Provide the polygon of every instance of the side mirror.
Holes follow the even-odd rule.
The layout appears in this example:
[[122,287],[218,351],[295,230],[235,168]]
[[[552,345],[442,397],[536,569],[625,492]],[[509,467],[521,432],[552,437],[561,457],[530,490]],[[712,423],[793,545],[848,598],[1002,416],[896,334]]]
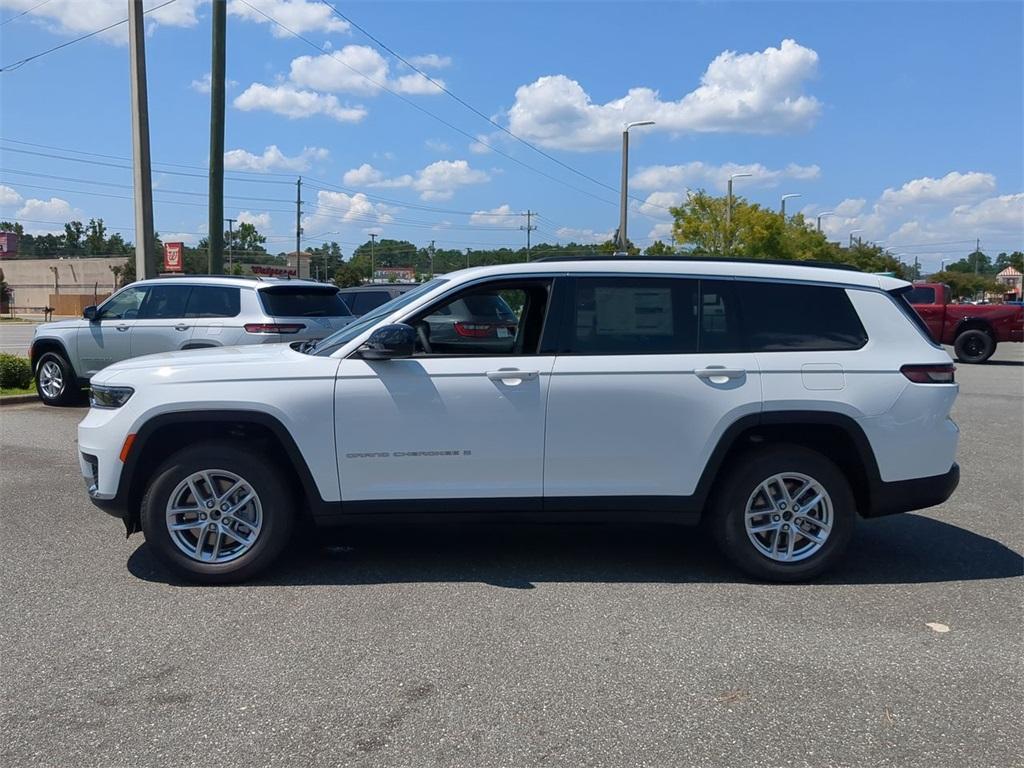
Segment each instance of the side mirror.
[[96,305],[91,305],[84,308],[82,312],[83,318],[90,321],[94,321],[98,319],[98,314]]
[[414,354],[416,339],[416,332],[411,326],[399,323],[386,325],[375,330],[370,337],[359,349],[361,357],[368,360],[384,360],[410,357]]

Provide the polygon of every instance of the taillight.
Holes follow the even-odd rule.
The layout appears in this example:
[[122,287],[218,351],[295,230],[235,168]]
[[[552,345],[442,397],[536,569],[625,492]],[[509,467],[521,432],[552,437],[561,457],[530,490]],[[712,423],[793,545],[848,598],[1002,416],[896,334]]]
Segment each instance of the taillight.
[[454,325],[454,329],[458,335],[465,337],[473,337],[478,338],[493,335],[495,327],[489,324],[480,324],[456,322]]
[[952,384],[955,380],[955,365],[951,364],[927,365],[903,365],[900,370],[906,378],[915,383],[928,384]]
[[292,324],[256,323],[244,324],[245,331],[249,333],[274,333],[289,334],[296,333],[305,328],[305,325],[300,323]]

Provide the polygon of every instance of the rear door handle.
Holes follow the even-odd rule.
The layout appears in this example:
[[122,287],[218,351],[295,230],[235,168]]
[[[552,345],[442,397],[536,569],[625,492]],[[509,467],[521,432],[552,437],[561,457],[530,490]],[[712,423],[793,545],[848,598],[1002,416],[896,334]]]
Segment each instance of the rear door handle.
[[178,324],[174,326],[175,330],[179,331],[183,331],[187,330],[190,326],[183,324]]
[[130,326],[126,325],[119,325],[115,327],[118,331],[122,331],[122,332],[130,330]]
[[700,378],[713,380],[721,378],[726,379],[740,378],[746,375],[745,369],[734,369],[710,366],[706,368],[697,370],[694,372]]
[[524,371],[513,369],[501,369],[503,370],[491,371],[486,372],[487,378],[493,381],[500,381],[508,383],[533,380],[539,376],[539,371]]

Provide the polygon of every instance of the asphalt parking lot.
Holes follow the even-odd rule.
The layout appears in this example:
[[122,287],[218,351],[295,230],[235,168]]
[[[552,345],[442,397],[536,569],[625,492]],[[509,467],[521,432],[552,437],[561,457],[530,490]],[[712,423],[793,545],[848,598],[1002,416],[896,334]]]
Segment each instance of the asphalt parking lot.
[[5,405],[0,412],[0,525],[3,537],[0,631],[0,763],[4,766],[481,766],[1010,766],[1024,763],[1022,703],[1024,500],[1024,345],[1005,345],[991,364],[959,367],[962,483],[951,502],[925,512],[862,523],[843,567],[820,583],[791,586],[753,584],[728,569],[695,531],[623,526],[496,526],[339,534],[295,544],[284,564],[258,584],[204,589],[175,582],[157,565],[140,535],[125,539],[122,524],[94,509],[85,498],[75,459],[75,427],[84,410]]

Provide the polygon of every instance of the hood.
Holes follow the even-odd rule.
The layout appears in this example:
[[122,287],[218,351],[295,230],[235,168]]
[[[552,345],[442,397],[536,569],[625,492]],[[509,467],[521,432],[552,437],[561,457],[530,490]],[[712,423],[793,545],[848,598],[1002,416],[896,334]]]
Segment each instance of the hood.
[[65,330],[81,328],[87,326],[89,322],[81,318],[73,318],[45,323],[37,325],[34,331],[34,337],[44,336],[53,331]]
[[294,364],[310,357],[290,349],[289,344],[260,344],[242,346],[209,348],[161,353],[134,358],[115,363],[105,368],[93,377],[93,381],[100,383],[115,381],[126,381],[140,374],[157,377],[166,381],[186,381],[265,378],[281,378],[280,366]]

